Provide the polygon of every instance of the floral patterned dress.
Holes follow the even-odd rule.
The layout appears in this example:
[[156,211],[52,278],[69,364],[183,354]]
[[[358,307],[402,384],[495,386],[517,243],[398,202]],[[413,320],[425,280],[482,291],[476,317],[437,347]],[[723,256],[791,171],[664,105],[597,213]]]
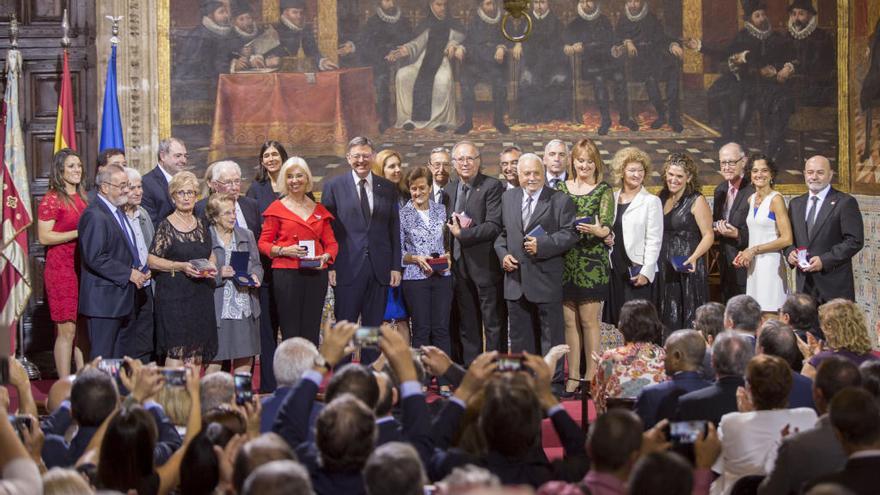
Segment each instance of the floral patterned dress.
[[601,357],[597,372],[592,385],[592,394],[598,410],[605,410],[605,403],[607,398],[620,398],[633,399],[637,398],[642,389],[650,385],[668,380],[664,367],[665,353],[663,348],[655,344],[643,342],[636,342],[603,352]]
[[[567,301],[603,301],[607,298],[609,279],[609,267],[608,249],[601,238],[587,234],[579,234],[578,243],[565,254],[563,277],[563,298]],[[576,205],[576,218],[597,217],[602,226],[610,227],[614,222],[614,201],[611,187],[606,182],[601,182],[589,193],[582,195],[574,195],[568,189],[566,182],[560,182],[558,189],[568,195]]]

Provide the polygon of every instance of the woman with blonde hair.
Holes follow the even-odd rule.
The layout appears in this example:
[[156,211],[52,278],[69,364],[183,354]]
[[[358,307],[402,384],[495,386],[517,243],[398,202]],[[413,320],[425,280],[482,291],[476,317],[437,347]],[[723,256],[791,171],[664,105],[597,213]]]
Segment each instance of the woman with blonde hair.
[[156,284],[154,312],[158,352],[166,357],[166,367],[179,367],[185,361],[200,365],[213,359],[217,349],[217,330],[214,305],[214,295],[216,268],[215,259],[211,249],[211,237],[207,225],[193,213],[200,182],[192,172],[184,171],[176,174],[169,183],[169,191],[176,210],[157,225],[148,260]]
[[660,317],[668,332],[691,327],[696,317],[696,309],[708,301],[708,271],[704,257],[714,242],[711,207],[701,193],[697,167],[692,158],[685,153],[674,153],[667,156],[661,176],[665,182],[659,196],[663,204],[664,226],[659,268],[661,295],[658,300]]
[[611,186],[603,181],[605,166],[595,142],[583,138],[572,147],[567,173],[568,180],[560,183],[558,189],[570,197],[577,208],[575,228],[578,234],[578,243],[565,254],[563,277],[563,308],[566,343],[571,350],[568,356],[568,379],[565,389],[565,396],[575,393],[581,381],[581,350],[586,359],[586,371],[584,378],[587,382],[591,381],[596,371],[596,364],[591,355],[600,352],[600,313],[603,301],[607,298],[610,272],[608,250],[602,240],[611,233],[611,226],[614,222],[614,200]]
[[605,242],[612,246],[609,296],[605,311],[605,321],[617,326],[621,308],[625,302],[640,299],[655,302],[654,286],[663,235],[663,208],[660,199],[647,191],[644,185],[645,178],[650,172],[650,158],[646,153],[635,147],[624,147],[615,154],[612,161],[612,171],[615,181],[621,188],[614,192],[615,206],[615,218],[612,229],[612,235]]
[[272,259],[273,291],[277,302],[278,319],[283,338],[303,337],[318,345],[323,304],[328,288],[328,266],[333,263],[338,252],[338,246],[331,225],[334,217],[324,206],[307,196],[313,186],[312,174],[306,161],[300,157],[291,157],[284,163],[278,175],[282,185],[282,197],[270,204],[263,213],[264,221],[262,232],[258,243],[259,251]]
[[814,379],[819,365],[831,356],[837,355],[847,359],[858,366],[867,361],[880,360],[872,351],[871,342],[864,313],[853,301],[841,298],[836,298],[820,306],[819,311],[820,327],[826,338],[825,343],[816,353],[805,362],[801,372],[805,376]]

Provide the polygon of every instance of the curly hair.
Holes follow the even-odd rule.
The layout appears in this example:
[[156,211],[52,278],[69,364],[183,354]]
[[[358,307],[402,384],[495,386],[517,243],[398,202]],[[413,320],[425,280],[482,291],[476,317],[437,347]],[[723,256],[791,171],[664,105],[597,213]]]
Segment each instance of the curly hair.
[[658,316],[655,306],[647,300],[641,299],[628,301],[621,307],[618,325],[618,329],[622,334],[626,343],[634,343],[638,342],[651,343],[658,343],[664,331],[664,327]]
[[594,178],[597,183],[601,180],[604,175],[606,166],[602,159],[597,146],[592,140],[584,138],[578,141],[572,148],[569,156],[567,173],[569,178],[575,178],[577,175],[574,165],[575,158],[585,158],[589,161],[593,162],[595,167],[594,174]]
[[662,189],[659,195],[662,199],[670,196],[666,179],[666,175],[670,167],[675,166],[681,167],[688,177],[684,192],[684,196],[688,196],[696,191],[699,192],[701,187],[697,165],[689,155],[685,153],[671,153],[666,159],[663,166],[661,176],[663,183]]
[[854,302],[841,298],[836,298],[820,306],[819,311],[820,325],[830,347],[836,350],[845,349],[857,354],[865,354],[871,351],[871,344],[864,314]]
[[646,177],[650,174],[651,166],[650,158],[648,154],[636,147],[626,147],[619,150],[614,156],[612,160],[611,169],[615,185],[621,184],[626,166],[628,164],[634,162],[640,163],[643,167]]

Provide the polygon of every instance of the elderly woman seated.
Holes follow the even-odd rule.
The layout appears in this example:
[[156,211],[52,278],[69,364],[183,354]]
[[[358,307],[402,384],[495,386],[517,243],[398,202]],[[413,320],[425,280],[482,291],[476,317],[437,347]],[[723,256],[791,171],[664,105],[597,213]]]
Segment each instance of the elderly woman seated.
[[826,338],[825,342],[807,352],[812,355],[807,357],[802,369],[801,374],[813,379],[821,362],[831,356],[836,355],[846,358],[858,366],[867,361],[878,360],[878,356],[872,353],[871,343],[864,313],[853,301],[837,298],[819,306],[819,313],[820,327]]

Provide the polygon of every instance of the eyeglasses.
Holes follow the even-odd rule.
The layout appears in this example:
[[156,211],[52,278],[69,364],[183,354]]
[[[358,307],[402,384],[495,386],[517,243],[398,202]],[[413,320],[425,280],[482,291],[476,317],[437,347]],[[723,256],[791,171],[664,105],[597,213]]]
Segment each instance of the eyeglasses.
[[350,154],[347,156],[351,159],[356,161],[367,160],[371,159],[372,155],[373,154]]
[[176,196],[181,197],[195,197],[197,194],[197,192],[192,190],[180,190],[175,193]]
[[735,167],[736,164],[743,160],[744,156],[734,160],[721,161],[720,164],[721,168],[731,168]]
[[223,187],[238,186],[240,186],[242,182],[241,179],[233,179],[235,180],[221,181],[215,181],[216,183],[217,184]]
[[459,163],[472,163],[476,161],[476,160],[480,158],[480,154],[475,156],[463,156],[455,158],[453,160]]
[[115,187],[121,190],[130,189],[131,187],[129,183],[127,182],[118,184],[114,184],[114,183],[108,181],[104,183],[114,187]]

